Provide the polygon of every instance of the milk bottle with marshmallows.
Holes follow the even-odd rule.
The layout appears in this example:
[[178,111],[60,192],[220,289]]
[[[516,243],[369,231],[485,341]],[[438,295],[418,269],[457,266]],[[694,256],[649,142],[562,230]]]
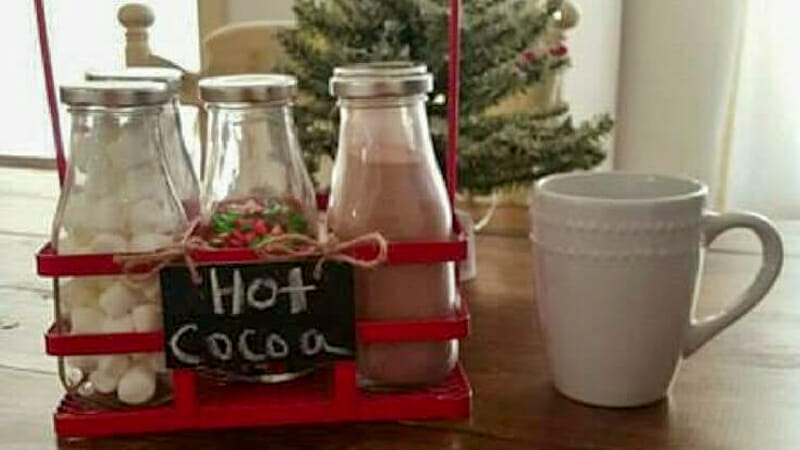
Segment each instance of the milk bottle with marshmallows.
[[[163,144],[163,130],[160,118],[172,95],[163,83],[136,81],[92,81],[61,86],[61,100],[68,105],[71,120],[70,151],[67,174],[54,221],[52,242],[59,255],[92,254],[148,253],[179,243],[188,226],[185,212],[167,172]],[[146,277],[115,276],[59,278],[56,288],[56,308],[59,333],[75,335],[154,332],[162,329],[162,300],[157,275]],[[61,378],[67,390],[104,406],[158,404],[169,400],[172,391],[163,353],[132,353],[128,354],[67,356],[59,360]]]

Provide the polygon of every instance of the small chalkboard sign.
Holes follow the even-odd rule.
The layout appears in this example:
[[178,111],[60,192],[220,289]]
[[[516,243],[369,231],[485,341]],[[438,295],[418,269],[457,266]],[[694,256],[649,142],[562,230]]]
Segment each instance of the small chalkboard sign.
[[315,260],[263,264],[201,267],[202,284],[195,286],[187,268],[180,266],[163,268],[160,275],[164,307],[165,346],[168,368],[213,368],[244,375],[257,374],[269,369],[296,373],[332,359],[353,358],[355,347],[353,286],[353,271],[350,265],[333,262],[325,263],[320,279],[314,277]]

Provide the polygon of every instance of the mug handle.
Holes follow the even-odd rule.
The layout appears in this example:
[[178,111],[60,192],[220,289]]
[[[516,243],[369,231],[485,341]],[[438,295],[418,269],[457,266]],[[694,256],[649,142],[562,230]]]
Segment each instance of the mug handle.
[[706,248],[722,233],[733,228],[745,228],[754,232],[760,241],[763,255],[762,264],[754,280],[743,293],[738,296],[735,302],[720,313],[698,321],[692,318],[688,330],[683,349],[683,357],[689,357],[712,338],[739,319],[757,305],[770,290],[781,270],[783,262],[783,247],[780,235],[772,223],[765,218],[756,214],[739,212],[722,214],[711,212],[705,212],[702,223],[703,244]]

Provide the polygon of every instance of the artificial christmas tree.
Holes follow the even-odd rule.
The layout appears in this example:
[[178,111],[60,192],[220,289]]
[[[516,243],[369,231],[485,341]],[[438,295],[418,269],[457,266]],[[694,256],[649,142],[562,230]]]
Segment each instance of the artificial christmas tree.
[[[469,193],[485,194],[503,187],[519,186],[551,173],[594,167],[604,159],[602,141],[613,125],[607,114],[577,126],[573,124],[568,105],[561,101],[539,102],[543,107],[516,108],[503,106],[517,96],[535,96],[542,91],[561,91],[549,85],[570,63],[568,49],[559,41],[552,42],[563,22],[570,19],[570,11],[561,0],[550,0],[532,5],[523,0],[465,0],[463,5],[460,128],[461,140],[458,173],[460,188]],[[291,72],[298,75],[301,94],[298,104],[298,130],[310,169],[314,171],[323,155],[334,157],[338,127],[333,100],[328,91],[328,80],[334,67],[359,62],[406,60],[426,63],[435,78],[435,88],[428,106],[435,146],[440,156],[445,150],[447,97],[447,34],[448,12],[446,0],[334,0],[327,2],[295,0],[297,28],[283,33],[281,40],[292,61]]]

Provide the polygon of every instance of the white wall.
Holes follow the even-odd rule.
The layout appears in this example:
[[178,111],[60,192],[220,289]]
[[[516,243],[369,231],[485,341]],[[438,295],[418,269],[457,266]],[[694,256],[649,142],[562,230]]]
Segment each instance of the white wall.
[[44,78],[39,53],[33,2],[29,1],[4,2],[3,13],[0,17],[0,38],[6,45],[0,45],[0,58],[3,62],[3,70],[0,74],[0,78],[4,91],[4,106],[0,111],[0,155],[7,155],[31,157],[53,157],[52,140],[44,86]]
[[[117,19],[117,10],[132,0],[82,0],[79,7],[75,0],[50,0],[45,2],[46,6],[55,81],[57,85],[82,79],[86,70],[92,68],[116,68],[125,66],[125,31]],[[161,55],[192,71],[199,70],[199,47],[197,2],[192,0],[137,0],[151,7],[156,20],[149,30],[149,44],[154,54]],[[61,129],[65,146],[69,143],[69,115],[63,105],[61,111]]]
[[[573,0],[582,12],[578,26],[568,34],[568,45],[572,55],[573,67],[566,72],[565,81],[565,98],[570,104],[572,112],[576,120],[584,120],[601,113],[607,112],[616,117],[617,93],[622,17],[622,0]],[[614,141],[613,136],[608,144],[609,154],[603,167],[611,167],[614,157]]]
[[[79,5],[73,0],[51,0],[46,2],[55,75],[58,82],[82,77],[87,67],[123,67],[125,62],[125,30],[117,21],[117,10],[132,0],[82,0]],[[154,54],[161,55],[190,70],[199,70],[199,48],[197,2],[190,0],[137,0],[151,7],[156,20],[149,30],[149,43]]]
[[[0,39],[8,45],[0,45],[0,56],[10,69],[0,73],[0,80],[6,92],[4,100],[7,106],[0,111],[0,155],[51,158],[54,154],[42,66],[36,33],[36,24],[32,0],[3,2],[4,14],[0,15]],[[55,83],[59,84],[80,79],[87,68],[106,68],[124,66],[125,31],[117,21],[117,9],[131,0],[47,0],[45,4]],[[197,2],[190,0],[143,0],[154,10],[156,21],[151,29],[150,44],[155,53],[165,56],[192,70],[199,69],[199,48],[197,32]],[[61,114],[64,143],[68,142],[68,116],[62,106]]]
[[733,87],[736,62],[745,10],[745,0],[626,0],[624,5],[616,154],[615,163],[619,169],[685,175],[698,178],[710,184],[713,198],[718,177],[718,164],[730,94]]
[[258,20],[264,20],[287,21],[293,20],[293,14],[292,10],[293,0],[270,0],[266,1],[260,0],[230,0],[229,19],[230,22],[238,22]]

